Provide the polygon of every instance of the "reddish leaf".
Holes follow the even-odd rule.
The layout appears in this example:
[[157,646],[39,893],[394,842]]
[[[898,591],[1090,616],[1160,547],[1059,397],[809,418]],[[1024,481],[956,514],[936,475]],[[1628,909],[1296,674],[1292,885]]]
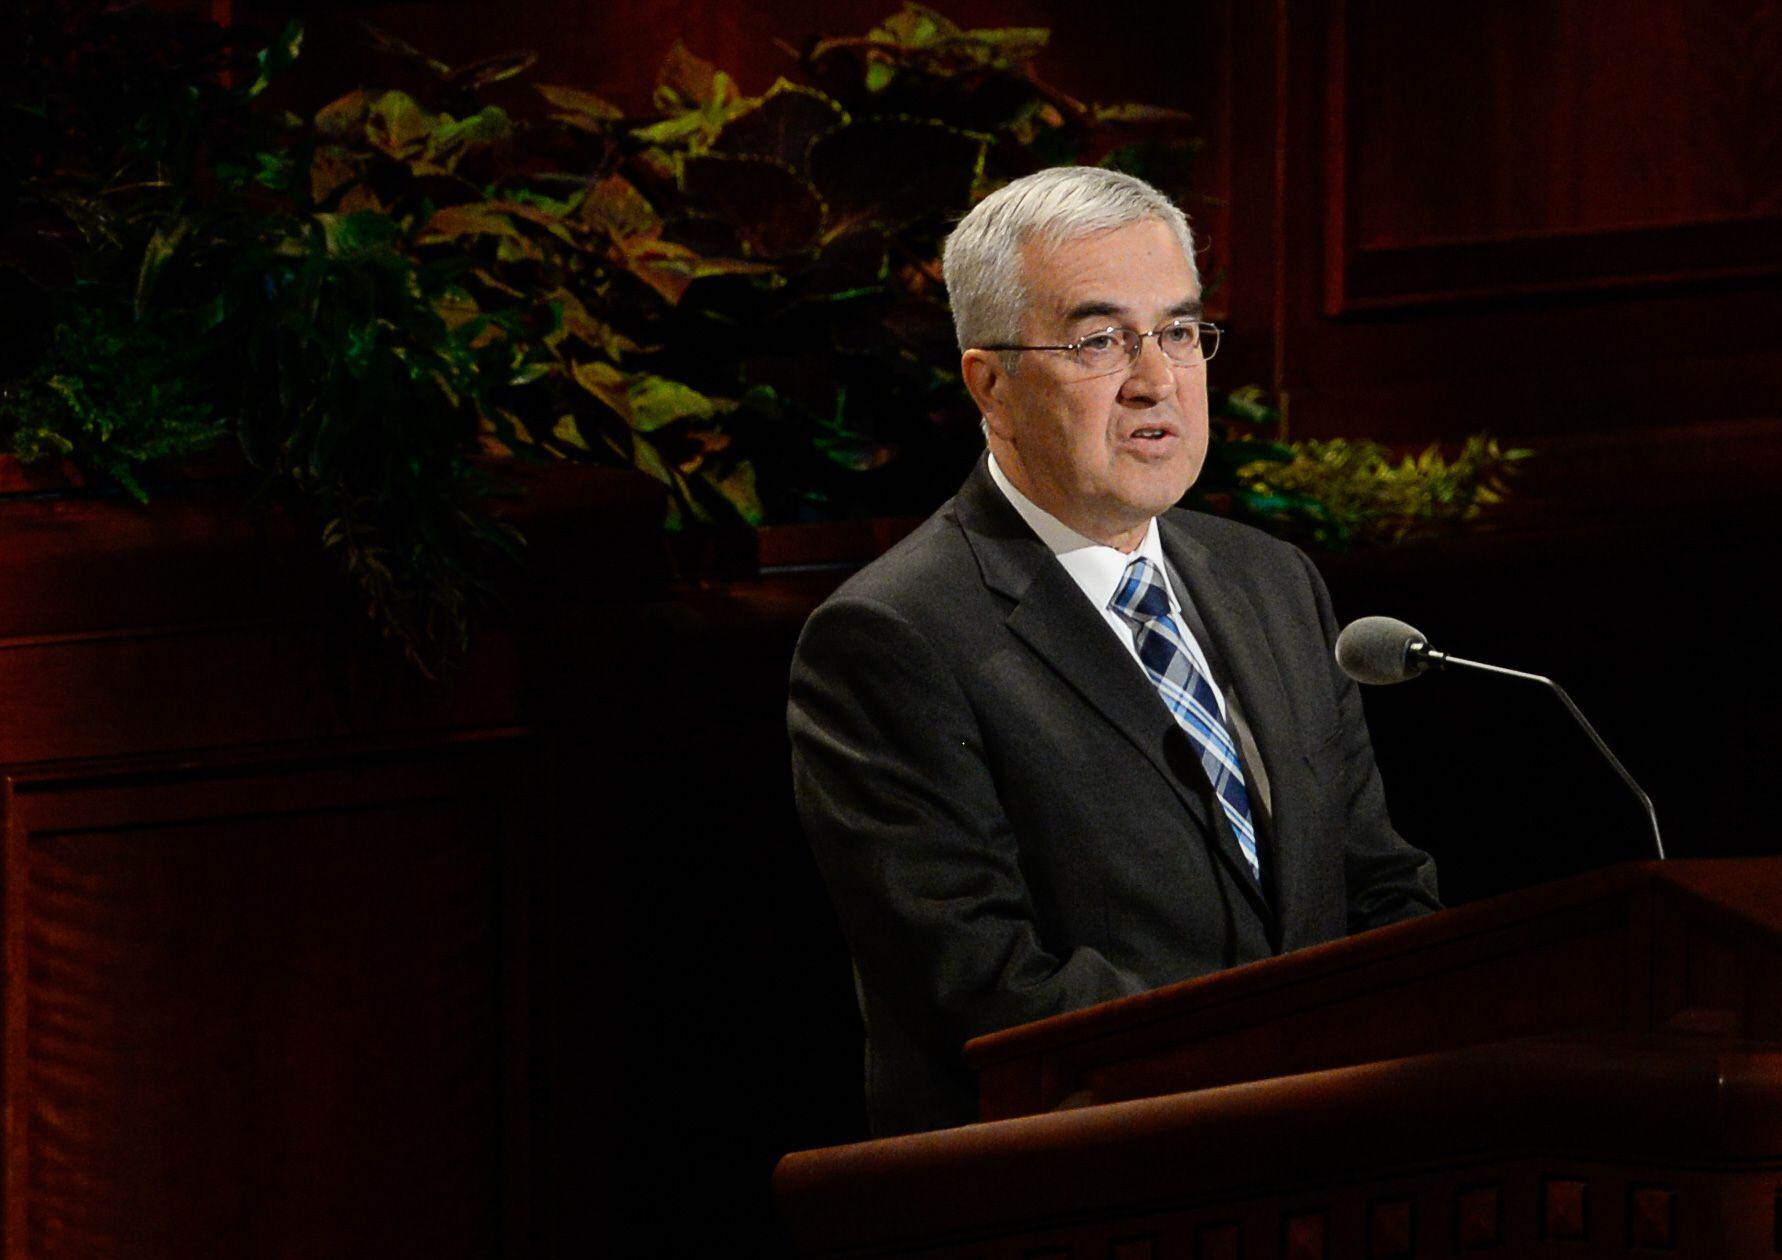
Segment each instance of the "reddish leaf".
[[1093,119],[1096,124],[1112,124],[1132,126],[1161,126],[1175,127],[1184,126],[1192,120],[1188,113],[1170,108],[1128,102],[1113,104],[1096,104],[1093,108]]
[[639,345],[610,324],[594,317],[579,298],[567,289],[559,288],[548,295],[551,301],[557,303],[561,311],[561,327],[551,340],[554,345],[565,337],[574,337],[588,347],[601,351],[610,359],[618,360],[628,353],[638,351]]
[[622,116],[621,111],[600,97],[577,88],[553,85],[534,85],[536,89],[553,108],[552,117],[585,131],[596,132],[603,130],[606,124],[617,120]]
[[325,203],[332,194],[359,177],[363,160],[341,147],[329,146],[316,149],[310,165],[310,190],[312,201],[318,205]]
[[957,25],[939,13],[917,4],[906,3],[902,9],[869,33],[869,38],[905,49],[921,48],[960,37],[964,33]]
[[711,99],[721,89],[720,80],[727,84],[730,80],[710,62],[694,54],[677,39],[670,49],[658,74],[655,96],[657,107],[665,111],[699,105]]
[[434,244],[468,235],[488,235],[524,241],[524,237],[509,218],[485,203],[481,205],[445,206],[436,210],[417,239],[418,244]]
[[893,304],[885,313],[882,326],[896,340],[926,358],[938,362],[946,362],[954,354],[955,338],[954,326],[945,306],[937,301],[904,300]]
[[622,244],[622,260],[627,269],[671,304],[677,305],[694,279],[725,274],[759,274],[775,270],[770,265],[738,260],[703,258],[682,246],[662,240],[634,240]]
[[333,138],[357,138],[363,131],[370,111],[371,99],[368,93],[361,88],[346,94],[320,109],[315,116],[316,129],[323,135]]
[[612,175],[590,189],[581,206],[578,217],[587,226],[604,228],[615,240],[658,233],[662,222],[652,205],[632,183],[619,175]]
[[448,82],[457,85],[478,88],[516,76],[531,68],[537,61],[538,53],[528,50],[515,50],[486,57],[451,71],[446,77]]
[[587,391],[630,424],[632,418],[631,403],[627,387],[628,381],[624,374],[610,364],[598,361],[584,363],[573,363],[571,370],[572,378]]
[[928,216],[961,212],[969,206],[971,191],[980,171],[986,138],[922,119],[902,117],[877,117],[861,120],[819,139],[812,149],[810,173],[830,212],[825,234],[832,237],[867,222],[893,231]]
[[822,297],[880,285],[885,279],[887,242],[884,232],[871,226],[864,226],[825,241],[815,263],[795,276],[794,285],[801,296]]
[[691,207],[730,224],[754,254],[775,258],[812,245],[824,221],[824,204],[809,182],[785,166],[763,158],[710,155],[688,158],[682,169],[682,186]]
[[849,117],[838,103],[814,89],[794,85],[782,79],[753,107],[729,120],[713,143],[713,151],[730,155],[764,157],[797,169],[805,166],[811,145],[819,137],[844,125]]
[[425,70],[432,75],[443,79],[451,73],[451,66],[427,56],[414,46],[391,33],[367,21],[359,23],[374,42],[386,52]]

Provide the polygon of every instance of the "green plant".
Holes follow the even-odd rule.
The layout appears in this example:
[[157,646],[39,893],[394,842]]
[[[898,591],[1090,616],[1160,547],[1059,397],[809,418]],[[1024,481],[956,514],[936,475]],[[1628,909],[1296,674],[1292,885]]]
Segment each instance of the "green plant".
[[812,40],[763,98],[740,99],[724,74],[677,49],[666,66],[656,100],[666,117],[627,132],[647,145],[638,155],[639,187],[661,208],[667,234],[706,250],[771,263],[768,271],[694,288],[676,310],[658,370],[732,403],[723,420],[730,452],[753,467],[754,502],[738,502],[746,517],[781,521],[924,512],[952,491],[981,448],[976,417],[957,377],[957,356],[937,263],[941,237],[975,199],[1011,178],[1064,161],[1110,161],[1159,179],[1181,174],[1193,150],[1183,114],[1141,105],[1085,105],[1049,86],[1034,69],[1049,33],[1029,28],[965,30],[921,6],[908,5],[863,36]]
[[94,3],[12,7],[0,22],[0,243],[0,449],[24,460],[61,457],[111,478],[140,500],[146,495],[138,473],[158,460],[186,457],[209,447],[227,428],[207,380],[206,349],[192,340],[182,316],[148,301],[157,266],[179,234],[203,151],[228,152],[241,145],[243,113],[231,109],[217,80],[242,59],[216,28],[127,7],[109,11]]
[[111,478],[142,500],[158,463],[197,453],[228,433],[262,481],[261,498],[280,497],[313,525],[380,623],[424,668],[461,647],[516,538],[486,507],[495,482],[475,461],[491,399],[525,382],[527,345],[499,335],[536,312],[501,310],[458,322],[444,316],[465,261],[418,257],[411,227],[375,213],[321,212],[293,186],[314,151],[303,131],[253,108],[269,80],[295,62],[302,33],[295,26],[252,58],[240,54],[219,31],[134,7],[38,6],[15,14],[9,115],[46,124],[17,133],[5,166],[16,249],[0,255],[0,277],[20,298],[8,306],[21,357],[0,378],[0,447],[23,459],[63,456]]
[[26,462],[58,457],[111,478],[141,503],[148,499],[137,473],[143,466],[193,456],[209,450],[224,433],[218,414],[177,366],[193,358],[178,328],[96,307],[77,307],[52,328],[38,363],[28,374],[0,385],[0,432],[7,444],[0,449]]
[[[667,487],[671,530],[926,512],[954,489],[982,444],[963,388],[936,259],[942,234],[974,200],[1009,179],[1060,162],[1109,162],[1182,194],[1195,152],[1182,114],[1139,104],[1084,104],[1049,86],[1034,69],[1048,32],[1026,28],[966,30],[914,4],[860,36],[810,40],[766,94],[747,98],[725,72],[676,46],[663,66],[650,114],[633,118],[578,86],[521,84],[533,58],[517,52],[451,68],[388,35],[373,35],[404,68],[408,88],[356,89],[303,119],[267,107],[267,84],[299,67],[300,27],[251,52],[230,33],[129,3],[27,1],[0,17],[0,402],[0,449],[22,459],[67,458],[146,498],[162,465],[231,438],[267,498],[284,501],[335,556],[380,625],[426,668],[460,648],[521,544],[496,510],[502,458],[631,464]],[[1216,397],[1214,444],[1195,494],[1200,504],[1324,543],[1403,535],[1490,503],[1514,451],[1394,466],[1339,446],[1288,448],[1269,440],[1275,418],[1253,390]]]
[[513,322],[500,330],[529,372],[525,404],[482,406],[489,437],[511,453],[630,463],[666,484],[671,528],[924,511],[949,490],[979,449],[975,418],[961,389],[936,259],[940,235],[974,197],[1012,176],[1076,155],[1155,165],[1187,150],[1178,113],[1136,106],[1088,107],[1054,91],[1032,72],[1044,30],[967,31],[912,5],[860,39],[814,40],[763,97],[743,97],[727,74],[677,46],[663,65],[652,116],[631,118],[582,88],[539,85],[534,109],[486,104],[483,90],[526,69],[518,55],[453,69],[386,35],[380,42],[417,72],[414,92],[356,91],[328,105],[290,146],[292,194],[322,214],[376,215],[390,222],[420,259],[458,260],[458,282],[438,307],[449,322],[528,304],[530,341]]
[[1311,515],[1310,540],[1331,548],[1359,544],[1392,544],[1449,533],[1476,519],[1486,507],[1501,502],[1517,463],[1533,455],[1526,449],[1502,449],[1495,439],[1475,434],[1450,458],[1435,444],[1416,454],[1395,455],[1387,446],[1367,440],[1337,438],[1293,443],[1291,460],[1259,462],[1246,466],[1239,474],[1255,478],[1257,492],[1296,497],[1317,507]]

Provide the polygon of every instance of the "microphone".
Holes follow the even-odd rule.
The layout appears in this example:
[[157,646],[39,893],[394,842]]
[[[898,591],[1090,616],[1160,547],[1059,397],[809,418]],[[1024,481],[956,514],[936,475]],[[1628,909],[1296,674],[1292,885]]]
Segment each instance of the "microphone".
[[1420,631],[1396,618],[1372,616],[1353,621],[1340,632],[1335,647],[1336,661],[1345,674],[1357,682],[1369,685],[1391,685],[1418,676],[1430,668],[1458,667],[1536,683],[1551,689],[1617,775],[1637,798],[1647,818],[1657,859],[1664,860],[1665,854],[1653,804],[1564,690],[1548,677],[1456,657],[1433,649]]
[[1414,627],[1390,617],[1370,616],[1352,622],[1339,633],[1335,648],[1336,660],[1344,672],[1357,682],[1372,685],[1389,685],[1408,680],[1425,671],[1432,662],[1413,654],[1413,648],[1427,647],[1426,637]]

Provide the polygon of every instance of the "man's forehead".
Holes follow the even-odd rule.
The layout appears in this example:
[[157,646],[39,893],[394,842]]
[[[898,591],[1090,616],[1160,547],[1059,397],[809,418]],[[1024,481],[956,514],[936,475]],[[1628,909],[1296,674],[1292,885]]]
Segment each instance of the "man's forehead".
[[1118,320],[1199,316],[1202,309],[1200,285],[1175,233],[1160,219],[1148,219],[1117,227],[1081,232],[1056,240],[1035,237],[1024,244],[1023,260],[1030,312],[1070,322],[1102,317]]
[[1122,320],[1133,318],[1148,319],[1158,315],[1164,318],[1198,318],[1203,311],[1203,303],[1197,291],[1192,291],[1160,306],[1152,302],[1142,306],[1105,298],[1091,297],[1074,302],[1061,302],[1054,312],[1067,322],[1103,318]]

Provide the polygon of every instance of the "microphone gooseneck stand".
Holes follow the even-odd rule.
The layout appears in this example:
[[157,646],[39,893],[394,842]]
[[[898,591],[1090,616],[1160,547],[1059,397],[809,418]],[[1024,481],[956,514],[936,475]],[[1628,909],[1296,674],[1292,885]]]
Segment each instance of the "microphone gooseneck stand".
[[1647,794],[1637,783],[1562,687],[1548,677],[1457,657],[1432,649],[1426,642],[1419,640],[1407,644],[1405,650],[1407,662],[1413,657],[1425,666],[1464,668],[1540,684],[1549,689],[1561,702],[1615,772],[1639,801],[1646,815],[1656,857],[1663,861],[1666,856],[1653,804]]

